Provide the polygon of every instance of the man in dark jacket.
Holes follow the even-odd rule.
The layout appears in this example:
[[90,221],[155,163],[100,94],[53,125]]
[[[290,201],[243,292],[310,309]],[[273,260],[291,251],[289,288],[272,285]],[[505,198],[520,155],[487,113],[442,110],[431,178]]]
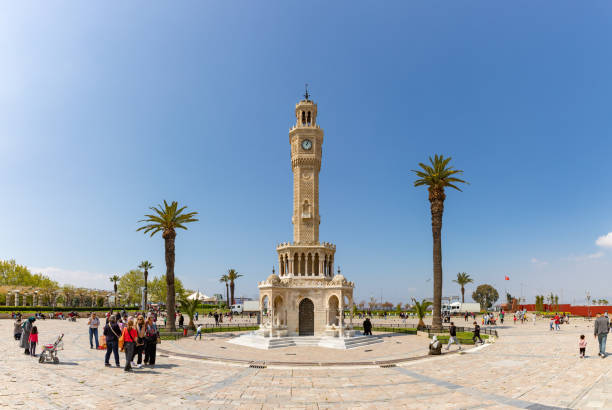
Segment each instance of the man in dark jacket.
[[610,326],[608,318],[598,313],[594,325],[594,336],[598,339],[599,345],[599,356],[605,359],[606,355],[606,347],[607,335],[610,330]]
[[456,327],[453,322],[450,323],[449,334],[449,340],[445,350],[449,350],[450,346],[454,343],[458,345],[458,350],[462,350],[461,346],[458,341],[456,337]]
[[472,323],[474,324],[473,338],[474,343],[476,343],[476,340],[477,338],[482,345],[484,343],[480,335],[480,327],[477,323],[477,322]]
[[371,333],[372,326],[371,322],[369,318],[366,318],[364,322],[363,323],[364,335],[372,335],[372,331]]
[[109,319],[109,323],[106,324],[103,331],[106,340],[107,350],[105,356],[105,366],[111,367],[109,361],[111,353],[113,353],[117,367],[120,367],[119,357],[118,346],[119,339],[121,335],[121,330],[117,324],[115,316],[111,315]]

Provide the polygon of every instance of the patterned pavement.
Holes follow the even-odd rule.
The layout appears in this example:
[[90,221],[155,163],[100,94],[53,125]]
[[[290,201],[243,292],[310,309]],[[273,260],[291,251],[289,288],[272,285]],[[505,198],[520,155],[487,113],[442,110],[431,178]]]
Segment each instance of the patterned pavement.
[[[7,336],[0,340],[0,407],[17,408],[126,408],[134,406],[150,408],[182,407],[187,408],[414,408],[495,409],[518,408],[538,409],[557,408],[612,408],[612,358],[602,359],[596,356],[596,342],[592,335],[592,324],[577,318],[557,332],[549,332],[546,321],[499,328],[500,338],[497,343],[476,348],[466,353],[419,359],[384,368],[372,366],[306,368],[286,366],[282,367],[252,368],[247,365],[212,362],[197,358],[214,342],[164,341],[160,347],[175,353],[159,357],[155,369],[140,369],[128,374],[121,369],[103,367],[103,352],[90,350],[85,320],[74,323],[56,320],[38,321],[41,343],[50,342],[60,333],[65,333],[65,350],[59,353],[61,364],[39,364],[37,360],[24,355],[10,336],[13,321],[0,319],[0,333]],[[400,345],[394,344],[395,338],[387,338],[386,342],[376,346],[379,355],[396,355]],[[586,359],[578,359],[578,336],[586,333],[589,344]],[[342,361],[365,354],[364,349],[334,352]],[[414,339],[405,345],[407,353],[428,341],[418,336],[401,336]],[[303,351],[304,355],[315,361],[317,353]]]

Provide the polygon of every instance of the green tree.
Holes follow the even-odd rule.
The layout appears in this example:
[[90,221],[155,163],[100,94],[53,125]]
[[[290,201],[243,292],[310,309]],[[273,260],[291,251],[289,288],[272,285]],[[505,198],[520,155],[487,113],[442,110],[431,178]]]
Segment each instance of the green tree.
[[[150,298],[151,302],[159,303],[160,302],[164,303],[167,299],[167,281],[164,274],[159,277],[155,277],[149,281],[149,290]],[[175,294],[179,295],[179,299],[186,297],[186,291],[181,280],[175,277]]]
[[227,275],[229,282],[230,293],[232,305],[235,304],[235,300],[234,296],[235,292],[235,282],[238,278],[243,276],[244,275],[238,273],[235,269],[229,269]]
[[117,292],[118,288],[117,287],[117,283],[120,279],[121,278],[117,275],[114,275],[109,278],[112,283],[113,281],[114,297],[114,304],[116,308],[117,306]]
[[179,208],[176,200],[169,204],[164,199],[164,204],[149,208],[154,211],[154,214],[145,215],[146,219],[140,220],[146,224],[136,229],[145,233],[150,233],[151,237],[160,231],[165,244],[165,252],[167,291],[166,307],[170,326],[170,331],[176,331],[176,327],[174,319],[175,315],[175,279],[174,275],[175,255],[175,247],[176,229],[182,229],[187,230],[186,224],[198,221],[195,217],[196,212],[183,213],[186,207]]
[[198,308],[199,302],[197,299],[192,300],[184,299],[180,299],[179,301],[181,312],[183,312],[187,315],[189,319],[189,323],[188,328],[189,329],[195,330],[195,328],[193,320],[196,312]]
[[223,274],[219,280],[221,283],[225,283],[226,289],[226,297],[227,305],[228,309],[230,307],[229,290],[229,278],[227,274],[224,275]]
[[492,285],[484,284],[478,286],[472,295],[473,300],[479,303],[482,309],[487,310],[499,299],[499,295],[496,289],[491,286]]
[[11,259],[12,260],[0,261],[0,285],[8,285],[32,287],[43,288],[58,288],[58,283],[52,280],[46,276],[41,274],[32,274],[30,270],[25,266],[17,264],[15,260]]
[[401,302],[397,304],[396,307],[396,311],[398,314],[401,313],[402,309],[402,304]]
[[147,260],[141,262],[138,268],[143,270],[144,272],[144,305],[143,309],[145,309],[146,310],[148,303],[147,304],[148,298],[148,276],[149,270],[153,269],[154,266]]
[[420,329],[425,328],[425,324],[423,320],[423,319],[426,315],[427,311],[427,308],[432,305],[432,302],[428,301],[424,299],[420,302],[419,303],[416,299],[412,298],[414,306],[413,305],[412,311],[416,314],[419,319],[419,324],[418,322],[417,328]]
[[464,172],[456,169],[448,165],[452,157],[445,158],[441,155],[435,155],[433,159],[429,157],[430,165],[419,163],[422,170],[413,170],[416,174],[418,178],[414,183],[414,187],[423,186],[428,186],[432,225],[433,247],[433,312],[432,327],[435,329],[442,329],[441,310],[441,304],[443,279],[442,266],[441,235],[444,206],[444,202],[446,198],[445,188],[449,187],[461,191],[461,190],[456,184],[466,182],[454,176]]
[[140,303],[140,290],[144,285],[144,281],[143,272],[138,269],[133,269],[126,273],[121,276],[119,282],[118,286],[118,290],[120,294],[124,295],[124,299],[125,303],[130,304]]
[[470,275],[464,272],[460,272],[462,273],[457,273],[457,279],[456,279],[452,281],[460,285],[461,292],[462,298],[462,303],[466,302],[464,296],[465,292],[465,286],[469,283],[473,283],[473,279],[470,276]]

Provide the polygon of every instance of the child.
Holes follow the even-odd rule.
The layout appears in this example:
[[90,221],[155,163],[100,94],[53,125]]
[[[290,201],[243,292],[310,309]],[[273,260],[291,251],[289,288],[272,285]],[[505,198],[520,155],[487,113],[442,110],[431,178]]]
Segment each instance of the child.
[[199,324],[197,328],[197,330],[194,339],[195,341],[197,338],[199,334],[200,337],[200,341],[202,338],[202,324]]
[[31,356],[35,356],[35,352],[36,346],[38,342],[38,334],[37,327],[33,325],[29,338],[30,352]]
[[585,338],[585,335],[580,335],[579,346],[580,358],[584,358],[586,350],[587,342]]

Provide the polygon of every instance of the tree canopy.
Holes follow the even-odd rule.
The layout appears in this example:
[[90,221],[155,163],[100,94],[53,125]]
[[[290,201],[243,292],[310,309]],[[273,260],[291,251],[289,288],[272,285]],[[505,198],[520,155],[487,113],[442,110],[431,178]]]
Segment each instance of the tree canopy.
[[499,295],[497,290],[490,285],[486,284],[478,286],[472,295],[473,300],[479,303],[482,309],[488,309],[499,299]]
[[[166,303],[167,289],[166,276],[165,274],[158,277],[154,277],[153,279],[149,280],[148,286],[148,290],[150,297],[149,299],[151,303]],[[179,300],[185,296],[187,292],[180,279],[175,277],[175,293],[179,293]],[[143,281],[144,284],[144,278]]]
[[134,303],[140,303],[140,290],[144,285],[144,272],[138,269],[133,269],[121,276],[118,285],[118,293],[121,294],[120,300],[125,303],[131,304]]
[[58,283],[52,280],[46,276],[41,274],[32,274],[30,270],[25,266],[17,264],[15,260],[11,259],[6,261],[0,261],[0,285],[31,286],[41,288],[58,288]]

